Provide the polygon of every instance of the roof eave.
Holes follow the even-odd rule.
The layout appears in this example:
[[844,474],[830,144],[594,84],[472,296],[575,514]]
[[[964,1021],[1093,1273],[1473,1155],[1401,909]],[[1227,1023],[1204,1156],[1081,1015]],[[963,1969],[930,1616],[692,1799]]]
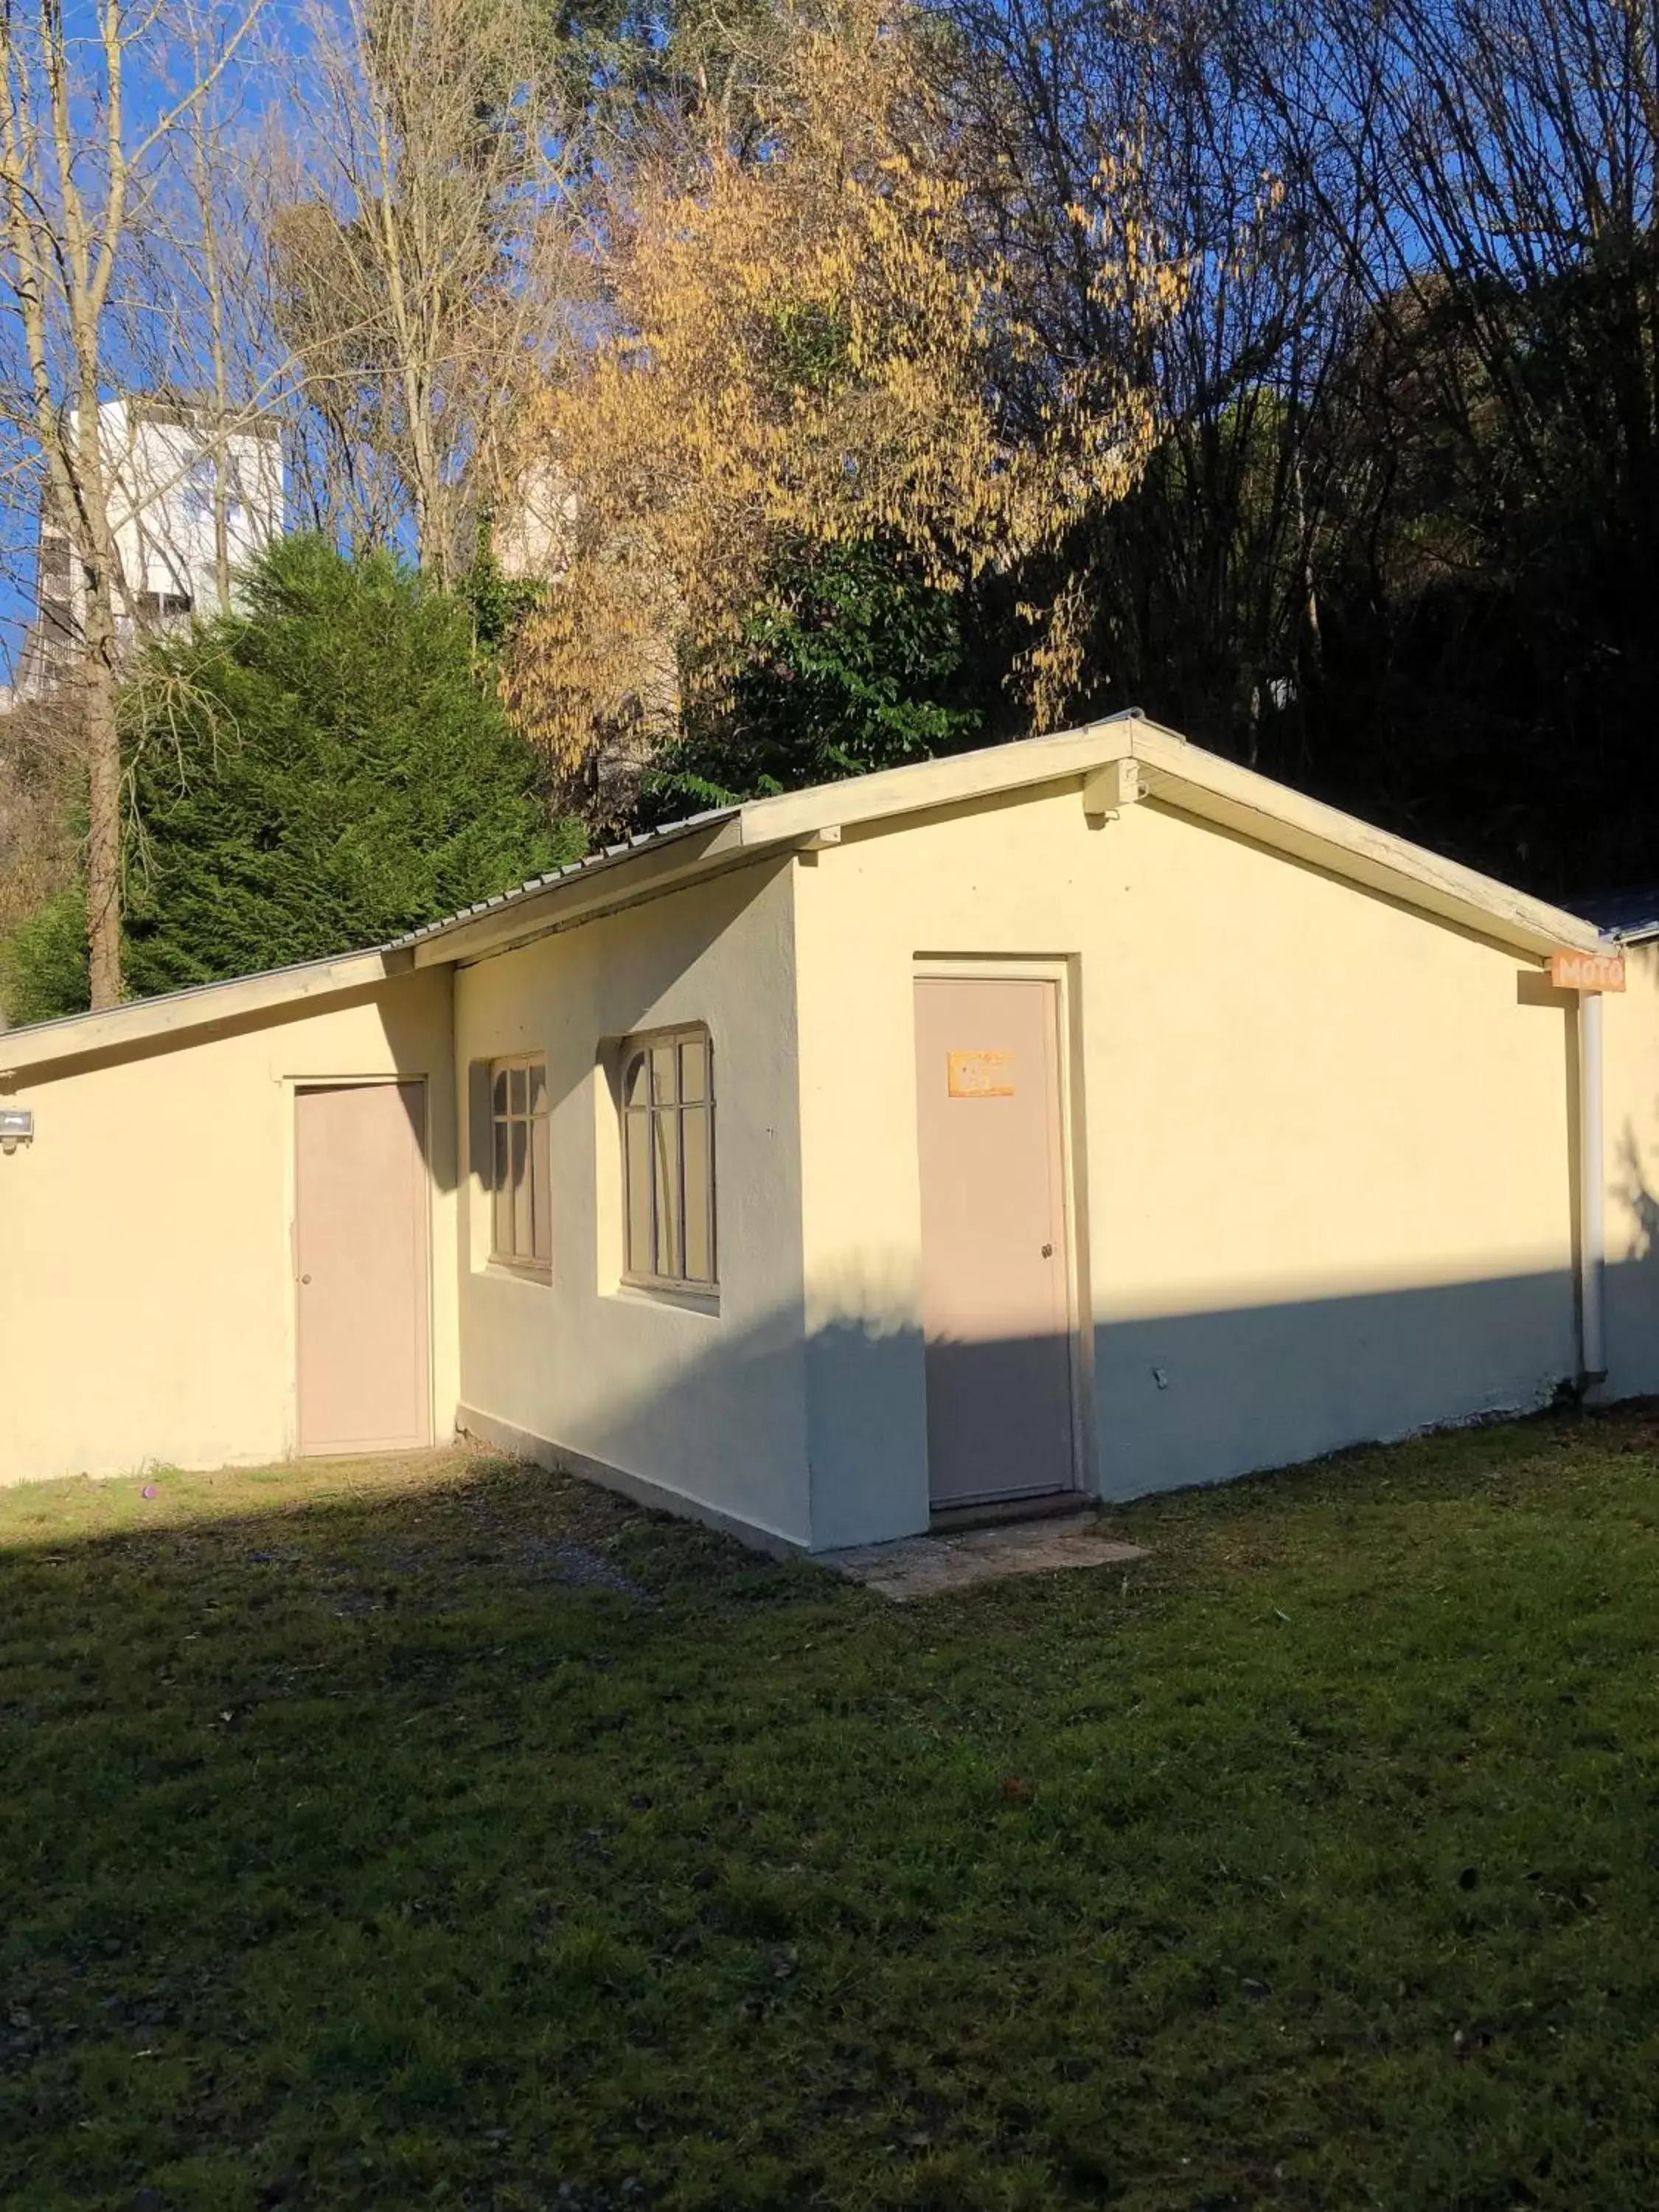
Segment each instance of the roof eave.
[[1136,727],[1131,750],[1143,766],[1148,794],[1156,800],[1540,960],[1557,950],[1595,950],[1606,941],[1590,922],[1224,759],[1143,723]]
[[619,847],[566,876],[489,904],[475,914],[458,917],[412,934],[407,942],[416,966],[471,963],[718,873],[759,856],[744,836],[742,812],[736,811],[716,820],[679,827],[628,847]]
[[1160,803],[1541,960],[1558,949],[1593,950],[1605,941],[1595,925],[1197,746],[1133,710],[1068,732],[884,772],[850,781],[753,803],[742,811],[745,842],[803,837],[813,831],[871,826],[1086,777],[1116,758],[1134,757],[1142,766],[1148,794]]
[[337,996],[380,983],[411,968],[408,953],[377,948],[189,988],[0,1034],[0,1085],[31,1070],[219,1025],[297,1001]]
[[469,963],[768,856],[836,842],[844,829],[882,825],[1088,778],[1115,758],[1135,757],[1152,802],[1206,822],[1541,961],[1555,950],[1593,951],[1610,941],[1592,924],[1203,750],[1132,710],[1071,732],[908,766],[714,812],[647,835],[386,945],[0,1035],[0,1083],[27,1070],[218,1024],[288,1003],[348,992],[420,967]]

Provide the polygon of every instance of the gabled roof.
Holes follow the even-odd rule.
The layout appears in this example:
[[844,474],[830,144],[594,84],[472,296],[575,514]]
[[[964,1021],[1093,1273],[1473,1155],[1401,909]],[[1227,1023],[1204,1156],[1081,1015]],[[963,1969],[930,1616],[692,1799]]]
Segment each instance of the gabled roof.
[[1436,854],[1189,743],[1132,710],[1076,730],[1007,744],[706,812],[653,830],[373,949],[0,1034],[0,1074],[235,1018],[306,998],[337,995],[420,967],[474,962],[628,904],[768,856],[837,844],[847,830],[886,826],[949,807],[1069,782],[1081,786],[1117,761],[1134,760],[1146,798],[1540,960],[1555,949],[1591,950],[1602,941],[1595,924]]

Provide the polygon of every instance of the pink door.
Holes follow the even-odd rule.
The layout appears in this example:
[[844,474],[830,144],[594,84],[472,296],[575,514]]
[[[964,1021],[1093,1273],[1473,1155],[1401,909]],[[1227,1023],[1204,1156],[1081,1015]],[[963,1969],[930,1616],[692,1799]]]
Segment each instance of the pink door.
[[1055,985],[1037,979],[918,979],[915,1010],[930,1496],[936,1509],[1070,1489],[1076,1485],[1066,1221]]
[[307,1455],[417,1447],[431,1442],[428,1354],[428,1199],[424,1146],[425,1085],[418,1081],[301,1089],[295,1095],[299,1449]]

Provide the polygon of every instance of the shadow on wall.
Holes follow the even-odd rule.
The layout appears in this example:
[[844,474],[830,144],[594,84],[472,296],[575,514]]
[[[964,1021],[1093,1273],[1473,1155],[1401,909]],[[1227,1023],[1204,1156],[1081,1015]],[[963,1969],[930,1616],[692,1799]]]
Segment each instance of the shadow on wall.
[[[1393,1438],[1427,1427],[1539,1408],[1577,1386],[1577,1280],[1568,1268],[1498,1278],[1113,1319],[1094,1327],[1072,1401],[1084,1469],[1098,1469],[1098,1494],[1116,1500],[1297,1462],[1352,1444]],[[1023,1387],[1034,1369],[1030,1341],[993,1341],[925,1348],[916,1328],[851,1316],[821,1325],[807,1340],[811,1529],[779,1526],[758,1503],[771,1493],[761,1468],[731,1469],[732,1480],[701,1502],[819,1550],[921,1531],[928,1517],[928,1395],[963,1386],[981,1401]],[[799,1346],[785,1316],[736,1334],[711,1323],[708,1348],[665,1384],[626,1403],[589,1407],[584,1431],[545,1440],[670,1492],[687,1496],[687,1425],[732,1422],[733,1407],[770,1397],[777,1362],[799,1358]],[[1614,1389],[1623,1396],[1659,1389],[1659,1242],[1608,1269],[1607,1310]],[[1030,1459],[1011,1451],[1000,1486],[1026,1489],[1053,1463],[1036,1438]],[[476,1408],[510,1424],[508,1408]]]
[[1659,1200],[1650,1190],[1644,1176],[1641,1144],[1632,1124],[1626,1121],[1614,1150],[1616,1176],[1611,1186],[1614,1195],[1626,1208],[1633,1225],[1626,1252],[1619,1257],[1626,1263],[1649,1261],[1659,1249]]

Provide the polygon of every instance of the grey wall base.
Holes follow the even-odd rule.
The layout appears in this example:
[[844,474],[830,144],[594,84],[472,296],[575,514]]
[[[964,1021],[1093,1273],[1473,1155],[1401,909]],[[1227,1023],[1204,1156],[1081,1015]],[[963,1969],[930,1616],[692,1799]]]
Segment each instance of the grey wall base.
[[696,1522],[731,1536],[749,1547],[773,1558],[785,1560],[804,1556],[805,1547],[778,1534],[727,1514],[678,1492],[526,1431],[465,1404],[457,1410],[457,1432],[514,1456],[553,1471],[566,1473],[617,1493],[646,1508]]

